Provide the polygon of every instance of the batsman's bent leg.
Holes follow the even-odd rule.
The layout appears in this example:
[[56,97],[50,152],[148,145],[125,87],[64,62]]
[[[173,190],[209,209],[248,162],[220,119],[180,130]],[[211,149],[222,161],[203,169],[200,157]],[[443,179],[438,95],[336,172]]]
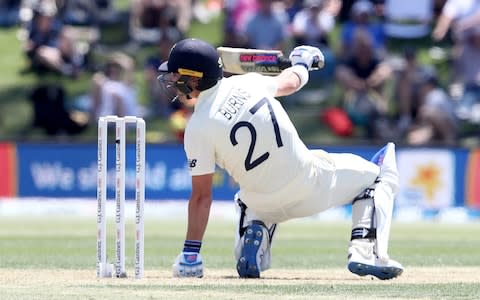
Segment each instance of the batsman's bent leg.
[[393,207],[393,203],[394,197],[398,188],[398,173],[395,161],[395,145],[390,143],[377,153],[371,161],[380,166],[380,175],[372,186],[368,188],[362,193],[354,199],[352,206],[352,233],[350,245],[348,253],[348,268],[351,272],[361,276],[372,275],[382,280],[394,278],[402,274],[403,268],[401,264],[389,258],[387,253],[388,249],[389,236]]

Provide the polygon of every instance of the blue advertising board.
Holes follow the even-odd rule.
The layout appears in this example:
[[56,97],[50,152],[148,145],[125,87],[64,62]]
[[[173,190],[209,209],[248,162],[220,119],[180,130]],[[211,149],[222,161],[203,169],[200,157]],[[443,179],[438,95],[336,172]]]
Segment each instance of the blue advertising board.
[[[25,144],[19,143],[17,147],[18,167],[18,197],[83,197],[96,198],[97,170],[97,144]],[[188,199],[191,191],[191,181],[182,145],[159,145],[153,144],[146,147],[146,193],[146,198],[150,200],[173,199]],[[219,169],[214,176],[214,184],[213,195],[216,200],[231,200],[238,187],[225,172]],[[126,199],[134,199],[135,178],[134,144],[128,144],[126,151]],[[114,145],[109,145],[107,159],[108,169],[107,196],[113,199],[115,168],[115,152]]]
[[[38,144],[18,143],[16,147],[16,157],[17,197],[95,198],[97,183],[97,145],[92,143],[88,144]],[[417,206],[421,205],[428,210],[450,206],[464,206],[465,190],[465,173],[467,160],[469,153],[469,149],[405,148],[400,147],[397,152],[397,159],[399,164],[401,187],[397,203],[398,205]],[[191,182],[186,160],[182,145],[170,145],[148,144],[146,148],[146,200],[188,199],[191,191]],[[239,188],[225,171],[218,169],[214,177],[213,196],[215,200],[231,200]],[[135,150],[133,144],[128,144],[126,156],[126,199],[133,199],[135,183]],[[373,156],[378,149],[377,147],[360,147],[327,147],[323,150],[335,153],[353,153],[368,159]],[[108,169],[107,196],[114,199],[115,155],[114,143],[108,145]]]

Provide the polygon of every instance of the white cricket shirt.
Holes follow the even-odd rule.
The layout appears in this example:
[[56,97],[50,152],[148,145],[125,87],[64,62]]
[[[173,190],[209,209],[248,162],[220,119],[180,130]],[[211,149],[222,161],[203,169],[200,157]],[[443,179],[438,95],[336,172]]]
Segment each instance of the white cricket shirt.
[[223,78],[217,85],[201,93],[185,130],[184,145],[192,176],[214,173],[216,164],[227,171],[240,186],[241,199],[249,206],[265,209],[272,205],[279,207],[289,203],[299,202],[303,193],[312,193],[307,186],[303,191],[299,189],[307,177],[312,177],[312,155],[302,141],[283,107],[274,97],[277,90],[277,84],[274,78],[254,73]]

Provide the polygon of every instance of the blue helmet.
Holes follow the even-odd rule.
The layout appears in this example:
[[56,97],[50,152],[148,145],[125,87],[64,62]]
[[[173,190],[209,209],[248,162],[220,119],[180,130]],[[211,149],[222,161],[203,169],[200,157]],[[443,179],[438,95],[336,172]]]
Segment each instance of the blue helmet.
[[[188,76],[200,78],[197,89],[201,91],[208,89],[215,85],[223,76],[223,71],[221,61],[216,49],[210,44],[200,39],[188,38],[178,42],[171,48],[168,60],[159,67],[160,72],[177,73],[183,76]],[[181,87],[177,85],[178,88],[182,91]]]

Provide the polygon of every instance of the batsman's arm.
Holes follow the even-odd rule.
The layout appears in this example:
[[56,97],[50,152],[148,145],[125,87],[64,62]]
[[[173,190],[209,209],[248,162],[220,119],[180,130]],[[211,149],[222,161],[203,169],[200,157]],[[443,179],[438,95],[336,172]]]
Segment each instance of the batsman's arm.
[[[302,66],[296,66],[294,67],[290,67],[284,70],[278,75],[275,78],[277,81],[278,88],[277,89],[276,97],[287,96],[292,94],[299,90],[303,86],[301,76],[303,76],[304,80],[308,80],[308,71]],[[303,75],[299,75],[300,72]]]
[[292,66],[282,71],[277,77],[277,82],[278,84],[276,96],[287,96],[301,89],[309,80],[309,70],[315,70],[324,66],[324,57],[319,48],[308,46],[298,46],[293,49],[289,56],[289,59]]
[[202,241],[207,226],[212,200],[212,190],[213,174],[205,174],[207,175],[192,176],[192,192],[188,206],[188,223],[186,237],[187,240],[193,240]]
[[207,175],[192,176],[192,193],[188,207],[188,223],[185,243],[183,249],[176,258],[173,266],[173,275],[176,277],[195,277],[199,278],[203,277],[203,261],[200,252],[202,241],[206,228],[208,222],[210,209],[212,201],[212,194],[211,194],[213,174],[205,174]]

